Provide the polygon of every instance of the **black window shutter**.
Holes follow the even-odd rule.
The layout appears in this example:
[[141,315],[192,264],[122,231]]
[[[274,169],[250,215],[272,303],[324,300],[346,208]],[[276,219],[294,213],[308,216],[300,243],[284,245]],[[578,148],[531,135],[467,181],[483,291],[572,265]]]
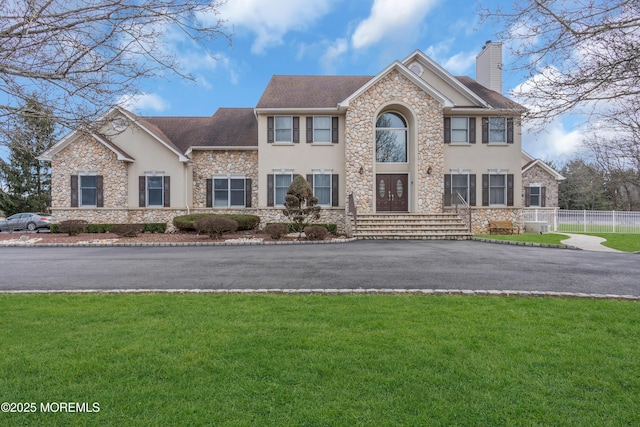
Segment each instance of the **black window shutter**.
[[170,197],[170,176],[164,176],[163,179],[164,204],[162,205],[165,207],[169,207],[171,206]]
[[469,143],[474,144],[476,143],[476,118],[474,117],[470,117],[469,120]]
[[541,187],[540,190],[540,207],[546,207],[546,187]]
[[531,188],[529,187],[525,187],[525,207],[530,207]]
[[292,122],[293,120],[293,141],[294,143],[298,143],[300,142],[299,121],[300,118],[298,116],[294,116]]
[[444,142],[446,143],[450,143],[451,141],[451,118],[449,117],[445,117],[444,120]]
[[507,206],[514,206],[514,175],[512,174],[507,174]]
[[307,174],[306,177],[307,183],[308,181],[310,188],[311,186],[312,192],[313,190],[313,174]]
[[313,141],[313,117],[306,117],[306,142],[308,143],[312,143]]
[[213,207],[213,179],[206,179],[206,207]]
[[483,174],[482,177],[482,206],[489,206],[489,175],[487,174]]
[[489,142],[489,118],[487,117],[482,117],[482,143],[486,144],[487,143]]
[[332,206],[336,206],[335,207],[339,206],[339,175],[337,174],[332,174],[332,187],[331,191],[332,197]]
[[146,207],[146,177],[144,176],[139,176],[139,207]]
[[103,176],[101,175],[97,175],[96,178],[96,206],[99,207],[104,207],[104,201],[103,180]]
[[71,175],[70,185],[71,187],[71,197],[70,206],[73,207],[78,207],[78,201],[79,197],[78,190],[78,175]]
[[514,142],[514,125],[513,118],[507,118],[507,143],[509,144],[513,144]]
[[332,137],[332,143],[337,144],[339,143],[339,119],[337,116],[333,116],[335,117],[332,117],[332,134],[331,139]]
[[245,181],[245,207],[252,207],[252,179],[250,178],[246,178]]
[[474,174],[470,174],[469,177],[469,205],[472,206],[476,206],[476,175]]
[[267,142],[269,143],[273,143],[274,141],[274,117],[272,116],[268,116],[267,119]]
[[451,206],[452,202],[451,187],[451,183],[452,179],[451,174],[445,174],[444,177],[444,193],[445,206]]
[[272,207],[270,206],[274,206],[274,175],[272,174],[268,174],[267,177],[267,206]]

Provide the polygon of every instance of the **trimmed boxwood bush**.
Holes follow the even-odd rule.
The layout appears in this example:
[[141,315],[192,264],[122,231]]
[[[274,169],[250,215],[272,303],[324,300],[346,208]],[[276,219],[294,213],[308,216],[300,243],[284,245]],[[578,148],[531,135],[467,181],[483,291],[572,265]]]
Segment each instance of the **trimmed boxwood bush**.
[[[337,235],[337,224],[310,224],[304,223],[306,224],[302,224],[302,230],[309,226],[320,226],[326,228],[328,232],[334,235]],[[299,232],[297,224],[293,223],[282,223],[288,229],[287,233],[295,233]]]
[[[125,225],[127,224],[87,224],[84,232],[89,233],[104,233],[113,232],[113,226]],[[146,233],[166,233],[167,223],[145,223],[140,225],[143,227],[141,232]],[[49,230],[53,233],[61,233],[66,231],[60,230],[60,224],[52,224]]]
[[304,228],[305,237],[309,240],[315,241],[324,240],[329,234],[328,229],[322,226],[312,225]]
[[211,239],[218,239],[223,234],[227,232],[234,232],[238,230],[238,222],[232,219],[221,217],[203,217],[205,218],[200,218],[195,221],[194,226],[198,233],[206,233]]
[[278,240],[288,232],[288,228],[285,224],[277,223],[271,223],[264,227],[263,232],[268,235],[274,240]]
[[116,234],[122,237],[135,237],[144,230],[144,224],[115,224],[111,226],[111,232]]
[[86,220],[66,220],[59,223],[58,228],[61,233],[66,233],[70,236],[74,236],[78,235],[82,233],[86,230],[88,223]]
[[256,229],[260,222],[260,217],[255,215],[243,214],[220,214],[200,213],[198,214],[193,214],[177,216],[173,218],[173,223],[176,228],[181,231],[195,231],[195,227],[194,224],[198,219],[210,217],[218,217],[231,219],[237,222],[239,231],[251,230]]

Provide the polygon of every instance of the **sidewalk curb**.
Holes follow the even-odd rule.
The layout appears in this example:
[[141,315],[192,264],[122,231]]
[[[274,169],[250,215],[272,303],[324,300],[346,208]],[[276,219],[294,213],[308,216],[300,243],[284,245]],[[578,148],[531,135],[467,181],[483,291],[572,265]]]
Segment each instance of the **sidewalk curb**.
[[575,246],[570,245],[558,244],[548,244],[528,242],[511,241],[507,240],[501,240],[484,238],[472,237],[471,241],[472,240],[486,243],[501,244],[505,244],[519,246],[537,247],[546,248],[562,249],[579,250],[583,250]]
[[577,298],[596,299],[612,299],[634,301],[640,301],[640,296],[628,295],[581,293],[549,291],[488,290],[433,289],[399,289],[385,288],[379,289],[351,288],[337,289],[333,288],[273,289],[260,288],[258,289],[127,289],[47,290],[0,290],[0,294],[145,294],[152,293],[163,294],[227,294],[231,295],[238,294],[288,294],[327,295],[434,295],[457,296],[490,296],[515,297]]

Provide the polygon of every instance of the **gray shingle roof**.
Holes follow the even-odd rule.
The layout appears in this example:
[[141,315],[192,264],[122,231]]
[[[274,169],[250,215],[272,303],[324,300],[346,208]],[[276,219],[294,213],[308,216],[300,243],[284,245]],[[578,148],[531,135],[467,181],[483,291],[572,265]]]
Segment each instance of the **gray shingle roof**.
[[252,108],[220,108],[213,116],[199,117],[141,117],[142,124],[151,124],[150,130],[154,132],[160,131],[159,137],[165,137],[184,154],[190,147],[203,146],[245,146],[249,147],[257,146],[258,133],[257,122]]
[[334,108],[341,102],[347,98],[370,80],[374,76],[289,76],[275,75],[271,79],[258,103],[256,108]]
[[456,76],[455,78],[481,98],[490,104],[493,108],[500,109],[506,109],[522,111],[526,110],[526,108],[497,92],[487,88],[468,76]]

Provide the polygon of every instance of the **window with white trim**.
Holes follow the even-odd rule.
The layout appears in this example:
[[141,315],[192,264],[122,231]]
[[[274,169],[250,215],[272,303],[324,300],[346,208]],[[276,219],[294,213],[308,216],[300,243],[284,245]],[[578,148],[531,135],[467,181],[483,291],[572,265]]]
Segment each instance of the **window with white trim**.
[[275,132],[275,142],[293,142],[293,116],[275,116],[275,122],[274,126]]
[[146,175],[146,189],[147,193],[146,198],[147,202],[147,206],[163,206],[164,204],[163,195],[164,197],[164,176],[160,175],[156,175],[152,176]]
[[96,175],[79,175],[79,182],[80,206],[97,206],[97,179]]
[[313,143],[332,143],[332,118],[329,116],[313,116]]
[[451,143],[469,143],[469,117],[451,117]]
[[332,175],[329,173],[319,173],[313,173],[313,193],[318,199],[318,205],[331,206],[332,202]]
[[506,191],[507,193],[507,178],[506,174],[489,174],[489,205],[507,205]]
[[529,187],[528,192],[529,198],[529,202],[528,206],[533,207],[540,207],[541,205],[541,186],[539,185],[533,184]]
[[284,205],[285,199],[286,194],[289,187],[292,182],[293,178],[293,173],[274,173],[274,206],[280,206]]
[[245,207],[246,199],[246,180],[244,176],[219,176],[217,177],[213,177],[213,207]]
[[[454,196],[457,192],[468,204],[469,200],[469,174],[451,174],[451,195]],[[452,202],[457,203],[456,199],[452,197]]]
[[408,150],[408,135],[407,122],[399,113],[387,112],[379,116],[376,122],[376,161],[379,163],[406,163]]
[[489,143],[507,143],[507,119],[503,117],[489,117]]

